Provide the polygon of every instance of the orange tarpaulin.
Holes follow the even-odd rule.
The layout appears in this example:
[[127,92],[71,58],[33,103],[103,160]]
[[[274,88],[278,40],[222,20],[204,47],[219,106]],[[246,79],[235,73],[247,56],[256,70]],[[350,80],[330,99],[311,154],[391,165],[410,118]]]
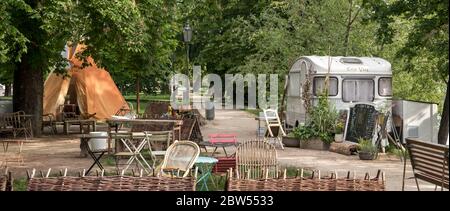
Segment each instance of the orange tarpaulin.
[[83,46],[79,44],[74,52],[71,48],[68,56],[71,66],[66,77],[54,73],[50,74],[44,85],[44,114],[53,114],[57,116],[60,114],[59,107],[64,104],[66,96],[69,94],[71,99],[76,99],[76,102],[71,102],[77,104],[81,114],[96,114],[94,117],[99,120],[104,120],[110,118],[122,109],[128,109],[128,106],[124,98],[115,84],[110,75],[106,70],[97,67],[97,66],[91,57],[87,58],[87,61],[92,65],[82,68],[82,61],[78,60],[74,55],[83,50]]

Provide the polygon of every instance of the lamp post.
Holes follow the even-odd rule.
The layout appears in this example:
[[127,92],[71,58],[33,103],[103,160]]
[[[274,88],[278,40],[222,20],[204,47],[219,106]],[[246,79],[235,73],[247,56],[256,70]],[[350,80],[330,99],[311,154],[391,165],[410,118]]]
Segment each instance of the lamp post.
[[186,45],[186,49],[187,67],[187,76],[189,76],[189,43],[191,42],[192,38],[192,29],[187,21],[183,29],[183,35],[184,41]]

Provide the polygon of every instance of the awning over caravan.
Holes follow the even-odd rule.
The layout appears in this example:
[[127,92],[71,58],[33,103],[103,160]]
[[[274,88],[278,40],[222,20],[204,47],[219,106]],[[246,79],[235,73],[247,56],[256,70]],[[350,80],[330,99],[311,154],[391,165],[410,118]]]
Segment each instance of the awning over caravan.
[[69,76],[64,78],[63,76],[52,73],[45,82],[44,91],[44,114],[53,114],[58,116],[60,112],[60,105],[63,105],[66,99],[66,96],[70,95],[71,103],[77,103],[81,114],[96,114],[94,118],[101,120],[107,119],[116,114],[123,106],[127,107],[127,103],[108,72],[104,69],[98,68],[93,59],[89,57],[88,62],[92,65],[82,68],[82,61],[75,58],[74,54],[83,50],[83,46],[78,45],[75,51],[70,51],[76,53],[71,53],[69,59],[71,63],[71,67],[68,71]]

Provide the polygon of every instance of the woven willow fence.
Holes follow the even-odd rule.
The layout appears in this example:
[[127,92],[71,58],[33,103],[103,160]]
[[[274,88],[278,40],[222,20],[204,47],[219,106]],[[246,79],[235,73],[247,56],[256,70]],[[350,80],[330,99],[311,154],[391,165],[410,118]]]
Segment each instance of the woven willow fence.
[[366,174],[363,179],[357,179],[354,172],[352,178],[350,171],[345,178],[339,178],[336,172],[333,173],[329,176],[321,177],[320,172],[312,172],[311,176],[304,177],[304,171],[302,170],[298,172],[296,178],[287,178],[285,172],[281,178],[270,178],[258,180],[248,179],[239,179],[233,175],[232,170],[228,172],[228,179],[226,187],[226,191],[385,191],[385,175],[380,170],[375,178],[370,178],[370,174]]
[[42,172],[40,178],[34,177],[35,171],[34,169],[33,172],[29,177],[27,187],[27,191],[195,191],[196,183],[196,177],[187,177],[183,178],[177,177],[167,177],[143,176],[142,173],[138,176],[127,176],[123,175],[117,176],[103,176],[104,172],[100,175],[96,176],[77,176],[79,177],[66,176],[67,170],[62,176],[54,177],[49,177],[50,171],[44,176]]
[[12,191],[12,179],[11,172],[8,171],[8,168],[5,168],[5,170],[1,170],[0,173],[0,191]]

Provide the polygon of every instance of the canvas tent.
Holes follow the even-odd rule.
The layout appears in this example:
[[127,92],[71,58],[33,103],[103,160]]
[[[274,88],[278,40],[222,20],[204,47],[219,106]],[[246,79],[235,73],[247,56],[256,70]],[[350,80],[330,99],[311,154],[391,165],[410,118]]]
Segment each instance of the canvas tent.
[[68,76],[64,77],[55,73],[51,73],[47,79],[44,86],[44,114],[53,114],[58,117],[60,113],[60,105],[64,104],[67,96],[71,103],[78,105],[79,110],[81,114],[95,114],[95,118],[99,120],[104,120],[110,118],[122,109],[128,109],[128,105],[110,75],[106,70],[99,68],[91,57],[87,58],[87,61],[90,65],[83,68],[81,60],[77,59],[75,55],[83,50],[84,46],[78,45],[73,48],[66,48],[63,55],[67,57],[70,62],[68,69]]

